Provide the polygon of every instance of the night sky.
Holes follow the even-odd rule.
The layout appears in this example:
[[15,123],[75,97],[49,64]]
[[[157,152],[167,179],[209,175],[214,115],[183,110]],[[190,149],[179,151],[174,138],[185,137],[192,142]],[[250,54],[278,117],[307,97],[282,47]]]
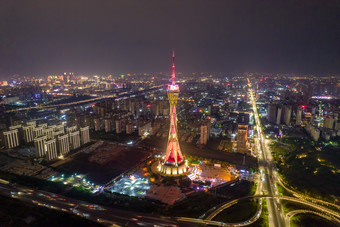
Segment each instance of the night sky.
[[340,73],[340,1],[332,0],[284,0],[280,1],[262,0],[114,0],[21,0],[0,0],[0,78],[5,79],[14,74],[41,76],[51,74],[60,74],[64,72],[74,72],[78,74],[104,74],[150,72],[170,72],[172,47],[176,49],[176,70],[184,72],[250,72],[286,73],[286,72],[323,74]]

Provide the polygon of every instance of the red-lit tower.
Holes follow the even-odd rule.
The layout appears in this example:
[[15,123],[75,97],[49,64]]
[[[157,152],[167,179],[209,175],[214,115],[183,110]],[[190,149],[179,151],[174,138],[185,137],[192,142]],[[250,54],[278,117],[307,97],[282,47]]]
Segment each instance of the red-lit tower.
[[179,93],[179,86],[175,82],[175,65],[174,61],[175,57],[173,50],[172,74],[172,83],[167,86],[167,93],[170,105],[170,127],[167,147],[166,154],[165,158],[160,162],[159,169],[163,174],[170,175],[180,175],[186,173],[186,165],[179,144],[177,132],[177,120],[176,109],[177,101]]

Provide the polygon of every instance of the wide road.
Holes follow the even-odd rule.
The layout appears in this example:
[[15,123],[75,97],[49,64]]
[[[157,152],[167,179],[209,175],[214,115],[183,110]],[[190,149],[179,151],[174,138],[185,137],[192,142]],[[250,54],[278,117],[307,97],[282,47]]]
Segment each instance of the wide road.
[[[278,191],[275,182],[275,175],[274,177],[275,166],[272,159],[271,153],[267,146],[262,130],[260,122],[256,104],[254,96],[254,91],[250,82],[248,78],[248,82],[250,97],[250,101],[253,108],[254,113],[255,125],[257,131],[260,144],[259,155],[258,153],[259,167],[260,171],[263,182],[263,190],[264,194],[273,195],[278,195]],[[267,202],[269,217],[269,222],[270,226],[281,227],[285,227],[285,218],[281,204],[279,199],[269,198]]]
[[148,214],[149,215],[144,214],[101,206],[82,201],[81,201],[56,194],[44,191],[33,190],[22,186],[0,183],[0,194],[5,196],[14,198],[24,202],[31,203],[51,209],[53,209],[78,215],[103,224],[109,226],[156,226],[154,225],[163,226],[198,226],[198,223],[191,223],[179,221],[175,218],[166,217]]

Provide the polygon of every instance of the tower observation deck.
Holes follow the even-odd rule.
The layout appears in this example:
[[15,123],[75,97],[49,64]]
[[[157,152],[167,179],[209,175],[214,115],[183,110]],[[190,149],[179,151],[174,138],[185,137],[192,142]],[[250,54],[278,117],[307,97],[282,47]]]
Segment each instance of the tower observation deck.
[[175,65],[174,61],[175,57],[173,50],[172,74],[172,83],[167,86],[167,93],[170,105],[170,125],[169,134],[165,158],[161,161],[158,168],[160,172],[166,175],[181,175],[187,173],[187,168],[179,144],[177,132],[177,119],[176,108],[179,92],[180,92],[178,84],[175,83]]

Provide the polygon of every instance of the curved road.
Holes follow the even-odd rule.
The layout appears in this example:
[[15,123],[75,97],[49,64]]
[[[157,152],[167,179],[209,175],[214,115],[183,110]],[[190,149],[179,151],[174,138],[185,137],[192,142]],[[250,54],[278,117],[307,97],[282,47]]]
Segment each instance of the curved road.
[[329,217],[329,216],[322,214],[324,213],[319,213],[314,211],[306,210],[295,210],[288,213],[287,214],[287,219],[286,225],[289,226],[290,226],[290,221],[293,216],[299,214],[303,214],[310,213],[321,217],[326,219],[330,221],[334,224],[336,225],[340,225],[340,220],[333,217]]

